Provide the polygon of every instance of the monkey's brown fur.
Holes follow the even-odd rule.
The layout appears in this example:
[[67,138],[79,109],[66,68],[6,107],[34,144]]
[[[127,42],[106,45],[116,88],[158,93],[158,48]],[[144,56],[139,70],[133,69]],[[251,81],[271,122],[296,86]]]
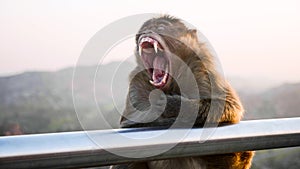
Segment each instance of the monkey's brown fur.
[[[121,126],[124,128],[130,127],[171,126],[175,120],[181,121],[178,118],[181,102],[187,105],[183,119],[184,123],[179,123],[184,127],[186,122],[195,122],[193,126],[203,126],[205,122],[212,124],[229,124],[238,123],[241,119],[244,110],[238,97],[232,88],[226,81],[217,71],[212,55],[203,43],[199,42],[196,30],[188,29],[179,19],[168,16],[164,16],[151,19],[144,23],[137,35],[136,40],[137,46],[136,53],[136,58],[138,65],[130,75],[130,85],[125,110],[121,119]],[[190,93],[181,93],[179,85],[175,81],[186,81],[187,76],[183,70],[184,65],[172,58],[168,65],[172,68],[172,75],[164,86],[159,89],[166,95],[162,99],[161,93],[155,94],[149,102],[149,93],[157,88],[148,82],[152,79],[145,67],[144,62],[138,52],[139,38],[144,34],[153,34],[163,40],[167,49],[181,59],[191,70],[196,80],[197,86],[199,90],[199,98],[194,98]],[[219,155],[180,158],[140,163],[127,164],[116,166],[114,168],[131,168],[168,169],[185,169],[195,168],[218,169],[249,169],[254,152],[248,152],[241,152]],[[159,117],[151,121],[147,121],[147,116],[155,113],[155,111],[160,111],[161,105],[161,100],[166,100],[166,105]],[[195,106],[199,109],[198,114],[196,119],[187,120],[188,114]],[[136,120],[143,121],[137,124]],[[214,101],[214,106],[211,105]],[[223,110],[223,112],[218,111]]]

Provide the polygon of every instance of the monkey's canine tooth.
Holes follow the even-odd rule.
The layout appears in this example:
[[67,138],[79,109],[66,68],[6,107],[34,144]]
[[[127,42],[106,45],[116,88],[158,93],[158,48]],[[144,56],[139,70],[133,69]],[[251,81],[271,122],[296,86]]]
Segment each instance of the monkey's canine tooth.
[[158,49],[158,42],[156,40],[153,45],[154,45],[154,49],[156,54],[158,51],[157,47]]
[[162,82],[157,83],[153,82],[155,81],[149,80],[150,83],[155,86],[160,86]]
[[142,56],[142,48],[143,47],[139,46],[139,55]]
[[170,65],[166,64],[166,69],[165,73],[167,74],[169,71],[169,66]]
[[153,85],[155,85],[155,83],[151,80],[148,81]]
[[166,83],[167,75],[166,73],[163,78],[162,83]]

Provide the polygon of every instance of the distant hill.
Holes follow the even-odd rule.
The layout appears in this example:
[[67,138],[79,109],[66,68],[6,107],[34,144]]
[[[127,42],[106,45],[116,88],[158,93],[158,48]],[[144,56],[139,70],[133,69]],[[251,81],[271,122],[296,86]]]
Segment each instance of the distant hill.
[[[111,87],[110,82],[113,78],[118,81],[113,85],[117,86],[113,92],[115,96],[120,96],[113,100],[119,105],[124,101],[128,82],[127,77],[129,73],[135,66],[130,63],[124,63],[114,62],[109,64],[98,67],[94,66],[80,67],[76,68],[76,76],[78,80],[73,80],[77,82],[72,83],[73,72],[74,68],[69,68],[54,72],[28,72],[12,76],[0,77],[0,132],[2,132],[7,124],[12,123],[19,123],[23,128],[25,133],[38,133],[77,130],[82,130],[78,121],[76,113],[74,109],[72,94],[72,84],[74,88],[74,96],[77,100],[76,105],[77,111],[95,113],[91,108],[95,105],[93,88],[89,87],[91,83],[95,83],[97,95],[97,103],[106,109],[101,112],[108,113],[113,110],[112,104]],[[117,117],[111,115],[111,118],[114,123],[117,123]],[[118,75],[114,75],[115,70],[122,72]],[[98,72],[95,78],[95,73],[98,68]],[[97,128],[102,128],[97,124]]]
[[254,94],[243,94],[240,91],[241,98],[245,107],[246,111],[245,118],[248,119],[252,119],[273,118],[300,117],[300,83],[295,84],[283,84],[277,87],[272,88],[263,92]]

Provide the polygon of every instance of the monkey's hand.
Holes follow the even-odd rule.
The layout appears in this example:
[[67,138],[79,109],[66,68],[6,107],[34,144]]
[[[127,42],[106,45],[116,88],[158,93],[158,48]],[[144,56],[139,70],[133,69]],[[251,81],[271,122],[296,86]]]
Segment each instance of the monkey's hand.
[[149,115],[154,115],[155,117],[156,118],[152,120],[154,120],[161,116],[164,112],[167,104],[167,97],[161,90],[157,89],[156,89],[152,91],[151,92],[149,96],[150,107],[150,111],[146,113],[149,113]]
[[124,127],[134,127],[149,126],[145,124],[153,123],[153,122],[158,120],[162,115],[165,109],[167,103],[167,99],[166,96],[161,90],[155,89],[149,94],[149,98],[148,102],[145,102],[139,101],[138,104],[131,103],[129,108],[128,106],[127,108],[126,119],[122,120],[121,122],[121,126]]
[[153,113],[157,113],[158,117],[153,121],[145,125],[150,126],[158,126],[171,127],[169,126],[178,127],[190,127],[194,124],[198,117],[198,116],[200,101],[196,99],[189,99],[179,95],[166,95],[162,92],[161,91],[160,96],[156,95],[155,95],[157,99],[156,98],[152,105],[151,103]]
[[197,116],[199,109],[200,104],[201,104],[200,100],[194,99],[185,98],[185,97],[178,95],[166,95],[167,101],[167,105],[166,103],[165,109],[162,115],[163,118],[170,118],[174,117],[177,118],[181,118],[181,120],[187,119],[191,119],[193,116]]

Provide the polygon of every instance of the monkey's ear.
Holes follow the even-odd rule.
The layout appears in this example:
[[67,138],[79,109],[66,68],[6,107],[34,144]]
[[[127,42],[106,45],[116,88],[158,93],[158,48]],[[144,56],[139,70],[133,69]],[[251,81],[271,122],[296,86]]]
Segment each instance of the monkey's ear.
[[197,30],[195,29],[189,29],[189,34],[192,36],[197,36]]
[[190,29],[191,32],[195,34],[197,33],[197,30],[195,29]]

